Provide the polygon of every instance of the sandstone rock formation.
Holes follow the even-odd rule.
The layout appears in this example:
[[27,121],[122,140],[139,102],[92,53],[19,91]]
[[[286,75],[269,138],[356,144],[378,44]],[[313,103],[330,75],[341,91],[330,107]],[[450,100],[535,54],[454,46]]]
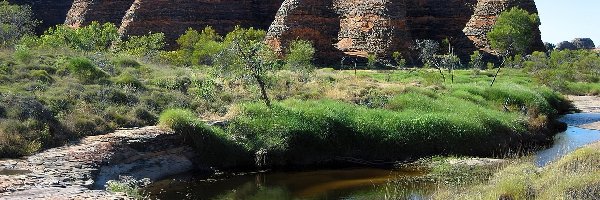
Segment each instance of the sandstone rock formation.
[[[393,51],[400,51],[410,59],[410,47],[415,39],[449,40],[461,58],[466,59],[471,52],[478,49],[492,53],[485,35],[492,28],[498,14],[504,10],[514,6],[520,7],[530,12],[536,13],[537,9],[533,0],[218,0],[181,0],[177,1],[151,0],[113,0],[109,1],[95,0],[62,0],[56,3],[48,0],[17,0],[17,2],[32,4],[37,15],[54,22],[63,19],[65,24],[75,27],[88,24],[92,21],[116,23],[123,35],[138,35],[153,32],[164,32],[169,44],[173,44],[175,39],[189,28],[200,29],[212,25],[221,35],[231,30],[237,25],[269,30],[266,41],[281,53],[293,39],[303,39],[312,41],[318,50],[317,56],[322,61],[337,61],[344,56],[366,57],[369,53],[388,58]],[[545,50],[538,33],[531,50]],[[65,7],[70,7],[70,11],[66,15]]]
[[97,21],[103,23],[108,22],[113,23],[119,26],[127,10],[130,8],[134,1],[132,0],[112,0],[108,1],[80,0],[75,0],[72,5],[66,17],[65,24],[74,27],[78,27],[82,26],[87,25],[93,21]]
[[591,49],[595,49],[595,45],[592,39],[588,38],[576,38],[570,42],[578,49],[586,49],[590,50]]
[[218,1],[212,0],[163,1],[151,0],[135,0],[123,18],[120,29],[123,34],[130,35],[137,35],[146,34],[150,32],[161,32],[165,33],[167,40],[171,43],[189,28],[198,29],[202,29],[207,26],[211,26],[221,34],[232,31],[237,24],[243,27],[253,27],[263,29],[267,29],[269,25],[273,20],[276,11],[279,7],[281,0],[222,0]]
[[578,48],[570,42],[568,41],[564,41],[559,43],[558,43],[556,47],[556,50],[575,50]]
[[21,160],[0,160],[0,199],[8,198],[13,199],[129,199],[121,194],[112,194],[102,190],[108,180],[118,180],[120,175],[131,176],[136,179],[149,178],[154,181],[165,177],[194,169],[195,155],[191,147],[183,145],[180,135],[160,130],[156,127],[146,127],[141,129],[120,130],[105,135],[89,136],[76,143],[66,146],[50,149]]
[[[388,57],[394,51],[403,51],[405,55],[410,55],[409,48],[415,39],[431,39],[439,41],[448,39],[460,57],[466,59],[471,52],[478,49],[492,53],[486,38],[486,34],[493,26],[499,13],[513,6],[517,6],[536,14],[537,9],[533,0],[524,0],[520,1],[506,0],[410,0],[403,1],[385,0],[334,0],[324,1],[302,0],[285,0],[268,32],[267,42],[281,52],[291,40],[298,39],[312,40],[320,51],[318,57],[326,59],[337,59],[344,54],[365,57],[369,54],[375,54],[381,57]],[[544,48],[538,29],[532,50],[543,50]]]

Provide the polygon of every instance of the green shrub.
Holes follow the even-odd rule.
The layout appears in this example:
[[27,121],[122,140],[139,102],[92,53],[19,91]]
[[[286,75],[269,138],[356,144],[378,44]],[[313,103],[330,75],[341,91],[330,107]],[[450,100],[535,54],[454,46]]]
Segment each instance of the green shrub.
[[107,74],[93,64],[89,59],[81,57],[77,57],[69,60],[67,64],[67,70],[75,76],[81,81],[85,83],[93,83],[101,79],[108,77],[108,74]]
[[223,167],[228,168],[235,167],[237,168],[251,166],[254,164],[252,154],[241,145],[237,143],[221,129],[214,127],[210,127],[200,120],[194,113],[189,110],[181,109],[170,109],[165,111],[160,115],[159,122],[159,126],[172,129],[177,133],[182,134],[185,138],[190,140],[202,160],[211,166]]
[[124,73],[115,78],[114,77],[113,82],[118,85],[132,87],[138,89],[143,89],[144,87],[144,86],[137,78],[132,75],[128,73]]
[[30,73],[30,77],[34,80],[40,81],[46,83],[50,83],[54,82],[54,79],[50,76],[46,70],[31,70]]
[[124,176],[120,176],[118,180],[108,180],[105,186],[107,191],[115,193],[121,192],[133,199],[146,199],[150,198],[142,191],[142,188],[150,184],[150,180],[148,178],[137,180],[132,177]]
[[39,37],[39,41],[42,47],[57,48],[67,47],[78,50],[91,52],[94,51],[105,51],[115,42],[119,40],[120,36],[119,37],[118,29],[114,24],[110,23],[101,24],[95,21],[87,25],[76,29],[63,25],[59,25],[53,28],[48,29],[44,34]]
[[141,121],[143,125],[156,125],[157,121],[158,123],[158,118],[157,116],[146,109],[141,107],[138,107],[133,110],[133,114],[136,119]]
[[199,117],[190,110],[180,109],[169,109],[162,112],[159,119],[159,126],[176,130],[185,127],[199,126],[203,123],[197,118]]
[[30,65],[34,57],[31,51],[28,47],[20,45],[17,45],[15,49],[15,51],[13,55],[16,60],[25,65]]
[[158,52],[164,48],[165,44],[165,37],[164,33],[156,33],[152,34],[138,36],[130,36],[127,40],[116,45],[117,51],[123,52],[127,54],[139,57],[152,57],[159,53]]
[[296,40],[291,43],[287,54],[285,59],[286,65],[285,65],[287,69],[291,69],[295,71],[307,72],[311,72],[315,69],[312,63],[314,58],[315,49],[310,41],[300,40]]
[[33,13],[30,7],[25,5],[12,5],[7,1],[0,1],[0,47],[7,47],[14,44],[24,36],[28,35],[33,33],[34,29],[39,22],[33,19]]
[[118,68],[137,68],[141,66],[141,65],[136,59],[129,57],[120,56],[110,61]]

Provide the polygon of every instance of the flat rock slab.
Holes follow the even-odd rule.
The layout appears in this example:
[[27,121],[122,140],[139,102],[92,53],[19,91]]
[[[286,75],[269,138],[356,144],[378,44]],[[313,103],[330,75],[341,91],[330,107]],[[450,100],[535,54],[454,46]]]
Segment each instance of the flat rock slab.
[[75,143],[66,146],[50,149],[23,159],[0,160],[0,199],[129,199],[123,194],[106,192],[103,188],[107,180],[119,180],[119,175],[127,175],[137,179],[146,178],[154,180],[193,169],[192,158],[194,154],[192,149],[181,142],[180,136],[156,127],[146,127],[134,129],[120,130],[108,134],[86,137]]
[[585,129],[600,130],[600,96],[568,96],[568,99],[572,101],[572,102],[581,112],[586,113],[592,113],[597,114],[597,116],[587,117],[590,119],[595,119],[585,123],[581,124],[577,124],[576,126]]
[[598,96],[568,96],[568,99],[572,101],[572,102],[575,106],[577,108],[582,112],[587,113],[600,113],[600,97]]

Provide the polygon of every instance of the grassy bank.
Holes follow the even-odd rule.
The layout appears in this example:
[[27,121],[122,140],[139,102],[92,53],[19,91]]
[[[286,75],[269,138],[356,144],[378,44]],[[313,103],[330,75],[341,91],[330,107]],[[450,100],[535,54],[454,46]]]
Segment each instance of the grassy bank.
[[[235,164],[255,165],[254,161],[261,161],[260,165],[275,166],[290,166],[324,164],[333,162],[350,160],[374,164],[433,155],[462,155],[483,156],[504,155],[507,151],[516,149],[525,150],[548,142],[553,130],[553,119],[569,105],[559,94],[543,87],[531,88],[516,84],[501,84],[493,88],[471,84],[456,84],[451,88],[441,89],[410,86],[396,90],[392,96],[375,99],[366,98],[368,102],[353,103],[325,98],[312,100],[290,99],[278,102],[270,109],[261,103],[244,103],[236,105],[229,113],[229,125],[225,128],[208,127],[192,117],[191,111],[171,110],[164,113],[160,121],[163,126],[170,127],[191,137],[195,137],[194,141],[204,156],[219,158],[235,156],[241,157]],[[215,165],[234,166],[231,162],[217,159]],[[208,147],[217,144],[222,145],[218,148]],[[231,151],[220,147],[228,147]]]
[[538,168],[531,162],[522,161],[508,165],[497,172],[487,181],[458,189],[447,189],[436,192],[434,199],[597,199],[600,195],[600,156],[600,143],[596,143],[580,149],[549,165],[541,169]]

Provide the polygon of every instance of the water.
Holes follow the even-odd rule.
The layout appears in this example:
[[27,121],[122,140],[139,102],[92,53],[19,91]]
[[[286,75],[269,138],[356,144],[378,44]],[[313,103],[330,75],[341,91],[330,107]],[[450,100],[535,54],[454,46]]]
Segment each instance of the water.
[[583,146],[600,141],[600,131],[574,127],[581,125],[600,121],[600,113],[579,113],[577,114],[572,114],[564,116],[561,120],[569,125],[568,129],[565,132],[557,134],[554,139],[554,143],[551,148],[537,152],[535,161],[537,166],[542,167]]
[[[435,184],[423,181],[422,177],[426,173],[416,170],[407,169],[394,171],[379,169],[342,169],[338,170],[320,170],[301,172],[280,172],[252,173],[240,175],[224,175],[210,176],[195,174],[185,174],[155,183],[145,189],[153,198],[164,199],[204,199],[208,200],[219,199],[253,199],[268,200],[272,199],[283,200],[301,199],[316,200],[328,200],[341,199],[345,200],[366,199],[383,199],[383,195],[388,194],[396,195],[397,199],[426,199],[435,189]],[[557,134],[553,146],[536,154],[536,165],[544,166],[553,161],[578,148],[600,140],[600,131],[576,128],[580,125],[600,121],[600,114],[571,114],[563,117],[561,121],[566,122],[569,126],[565,132]],[[389,185],[390,180],[400,181]]]
[[[380,169],[344,169],[340,170],[321,170],[302,172],[286,172],[256,173],[232,176],[207,178],[202,176],[189,174],[155,183],[145,189],[150,193],[152,198],[167,199],[255,199],[266,200],[273,199],[282,200],[301,199],[318,200],[341,199],[381,199],[385,193],[386,185],[389,191],[397,191],[387,193],[401,196],[405,199],[425,199],[434,188],[432,183],[424,181],[416,181],[410,178],[424,176],[423,172],[407,170],[397,170],[393,171]],[[392,184],[388,184],[390,180],[399,181]]]

